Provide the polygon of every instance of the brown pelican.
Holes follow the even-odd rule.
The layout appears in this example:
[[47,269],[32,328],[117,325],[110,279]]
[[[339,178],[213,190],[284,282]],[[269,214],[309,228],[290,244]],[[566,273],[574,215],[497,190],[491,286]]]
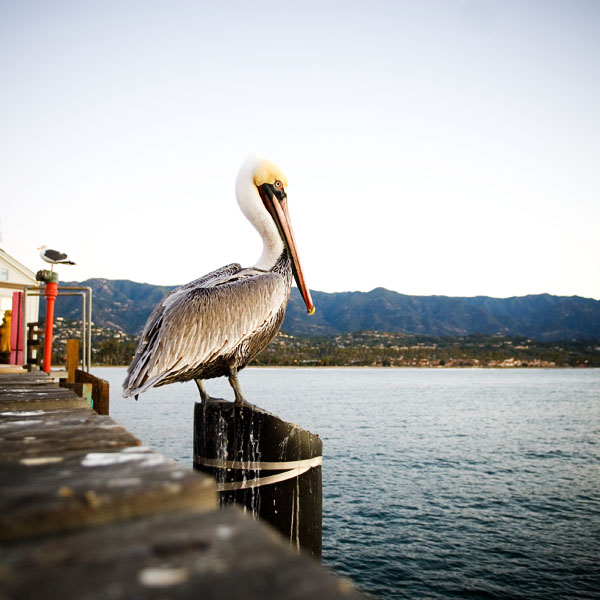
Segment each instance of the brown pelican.
[[40,257],[46,262],[52,265],[51,269],[53,272],[54,264],[76,265],[75,263],[67,259],[68,255],[60,252],[56,250],[50,249],[45,245],[36,249],[40,250]]
[[244,402],[237,373],[270,342],[281,326],[290,294],[293,275],[310,315],[314,313],[314,306],[300,266],[287,206],[287,178],[277,166],[265,159],[249,158],[242,166],[236,180],[237,201],[243,213],[263,238],[263,252],[255,267],[243,268],[235,263],[216,270],[171,292],[155,308],[146,323],[123,385],[123,396],[136,396],[149,388],[176,382],[195,380],[203,401],[209,399],[201,380],[228,375],[238,405]]

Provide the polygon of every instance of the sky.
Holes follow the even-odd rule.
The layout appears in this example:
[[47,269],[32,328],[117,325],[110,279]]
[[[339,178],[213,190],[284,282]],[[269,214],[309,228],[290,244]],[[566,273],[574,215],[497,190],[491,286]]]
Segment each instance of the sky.
[[279,164],[287,174],[289,206],[301,263],[310,289],[329,292],[367,290],[381,286],[404,294],[504,297],[543,293],[600,298],[600,2],[579,0],[411,0],[239,2],[128,0],[0,0],[0,247],[34,271],[45,267],[36,249],[43,244],[68,253],[77,265],[57,269],[63,282],[99,277],[168,285],[183,284],[231,261],[251,267],[261,255],[262,241],[236,205],[234,183],[239,167],[249,153],[259,153]]

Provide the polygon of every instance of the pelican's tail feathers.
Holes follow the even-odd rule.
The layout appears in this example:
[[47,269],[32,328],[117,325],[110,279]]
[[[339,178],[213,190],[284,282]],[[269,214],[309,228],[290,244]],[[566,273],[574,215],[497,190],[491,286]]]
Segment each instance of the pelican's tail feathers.
[[134,396],[136,400],[139,395],[155,385],[167,375],[163,373],[145,380],[142,384],[134,380],[132,382],[129,373],[123,384],[123,397],[130,397]]

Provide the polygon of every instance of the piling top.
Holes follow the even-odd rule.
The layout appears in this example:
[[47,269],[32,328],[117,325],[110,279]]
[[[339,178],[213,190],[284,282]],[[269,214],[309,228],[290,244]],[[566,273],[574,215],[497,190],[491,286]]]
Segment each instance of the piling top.
[[41,282],[48,283],[58,283],[59,278],[58,277],[58,273],[53,271],[44,269],[45,270],[39,270],[36,274],[36,280]]
[[257,406],[247,403],[240,405],[220,399],[211,398],[208,402],[198,402],[195,406],[195,428],[201,427],[210,432],[220,431],[220,435],[195,436],[195,455],[206,458],[213,459],[223,454],[224,449],[220,447],[222,439],[229,440],[229,446],[226,453],[231,460],[248,460],[242,440],[247,440],[252,447],[252,453],[260,456],[262,461],[283,461],[307,459],[322,456],[322,441],[318,435],[310,432],[293,423],[287,422],[275,415]]

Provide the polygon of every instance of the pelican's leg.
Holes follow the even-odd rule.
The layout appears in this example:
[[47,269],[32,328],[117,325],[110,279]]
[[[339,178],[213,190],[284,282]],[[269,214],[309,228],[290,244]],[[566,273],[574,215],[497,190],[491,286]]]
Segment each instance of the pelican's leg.
[[207,393],[204,387],[203,383],[201,379],[195,379],[195,382],[198,388],[202,401],[203,402],[208,402],[208,401],[210,397]]
[[244,404],[245,400],[243,396],[239,382],[238,377],[237,367],[229,366],[229,382],[234,391],[235,397],[235,404],[240,405]]

